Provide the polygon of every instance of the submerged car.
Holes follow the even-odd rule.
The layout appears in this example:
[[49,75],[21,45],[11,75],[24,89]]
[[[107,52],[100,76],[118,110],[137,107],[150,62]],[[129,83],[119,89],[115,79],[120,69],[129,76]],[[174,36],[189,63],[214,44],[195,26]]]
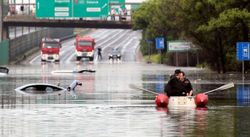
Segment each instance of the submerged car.
[[66,91],[66,89],[65,88],[50,84],[44,83],[31,83],[33,84],[29,84],[16,88],[15,91],[16,91],[23,94],[30,95],[37,95],[50,94],[54,94]]
[[52,74],[63,73],[61,74],[66,73],[85,73],[86,72],[93,73],[97,72],[95,70],[87,69],[83,69],[81,70],[56,70],[51,72]]
[[9,69],[5,67],[0,67],[0,75],[7,75],[9,71]]
[[115,60],[121,60],[121,54],[119,50],[117,49],[113,49],[111,53],[109,55],[109,61],[110,59]]
[[[66,91],[68,91],[75,94],[75,89],[77,86],[81,86],[83,84],[75,80],[66,88],[68,89],[58,86],[60,85],[54,85],[46,83],[33,83],[24,85],[15,89],[15,91],[21,93],[21,94],[30,95],[41,95],[56,94],[60,95],[60,93],[62,93]],[[73,95],[75,96],[77,95]]]

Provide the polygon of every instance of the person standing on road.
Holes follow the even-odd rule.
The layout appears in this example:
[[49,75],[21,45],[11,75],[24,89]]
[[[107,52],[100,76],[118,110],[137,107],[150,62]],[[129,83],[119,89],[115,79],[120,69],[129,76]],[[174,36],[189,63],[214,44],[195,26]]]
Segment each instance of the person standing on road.
[[116,12],[114,8],[112,8],[111,11],[111,20],[114,21],[115,21],[115,16]]
[[97,51],[98,55],[98,60],[102,60],[102,52],[101,54],[102,50],[101,47],[98,47]]
[[122,19],[123,14],[123,10],[120,6],[118,10],[119,16],[119,21],[123,20]]
[[126,8],[126,6],[123,11],[124,15],[127,16],[128,15],[127,11],[128,12]]

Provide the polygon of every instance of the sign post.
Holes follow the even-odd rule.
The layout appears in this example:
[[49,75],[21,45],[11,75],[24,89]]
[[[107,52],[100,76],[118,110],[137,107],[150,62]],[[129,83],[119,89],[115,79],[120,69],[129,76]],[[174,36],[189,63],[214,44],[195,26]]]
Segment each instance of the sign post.
[[237,49],[236,47],[237,51],[236,50],[237,54],[237,59],[238,61],[242,61],[242,80],[244,80],[244,70],[245,72],[244,67],[244,61],[250,60],[250,42],[237,42]]
[[154,42],[150,39],[148,39],[146,40],[148,47],[148,51],[149,57],[147,63],[151,63],[151,44]]
[[168,45],[168,52],[175,52],[175,58],[176,66],[179,66],[178,59],[179,61],[178,56],[178,52],[187,52],[187,66],[189,65],[189,61],[188,57],[189,59],[188,55],[188,51],[191,50],[192,43],[187,41],[169,41],[167,47]]
[[161,60],[161,65],[163,63],[162,58],[162,51],[165,47],[165,42],[163,37],[159,37],[155,39],[156,45],[156,49],[160,52]]
[[159,37],[155,39],[156,43],[156,49],[160,50],[164,49],[165,45],[164,42],[164,38],[163,37]]
[[108,6],[108,0],[74,0],[74,12],[73,17],[85,17],[89,18],[93,17],[94,18],[99,17],[104,18],[108,16],[108,11],[109,13]]

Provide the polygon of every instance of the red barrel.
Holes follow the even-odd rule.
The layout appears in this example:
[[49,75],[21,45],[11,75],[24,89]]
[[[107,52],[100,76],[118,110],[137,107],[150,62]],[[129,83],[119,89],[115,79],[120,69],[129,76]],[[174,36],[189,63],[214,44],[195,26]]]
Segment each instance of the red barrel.
[[167,95],[163,94],[160,94],[156,96],[155,101],[157,107],[167,107],[168,105],[168,100],[169,100]]
[[207,95],[203,93],[200,93],[195,96],[195,101],[196,107],[206,107],[206,106],[208,103],[208,96]]

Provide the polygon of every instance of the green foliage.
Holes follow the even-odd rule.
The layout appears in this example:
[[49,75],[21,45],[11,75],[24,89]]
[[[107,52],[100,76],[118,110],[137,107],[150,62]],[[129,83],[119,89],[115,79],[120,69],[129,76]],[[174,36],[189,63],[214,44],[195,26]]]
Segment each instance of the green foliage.
[[160,63],[161,62],[161,58],[160,54],[152,54],[154,55],[150,55],[144,56],[144,59],[151,62],[156,63]]
[[167,60],[168,59],[166,55],[164,54],[160,55],[162,54],[152,54],[154,55],[150,55],[144,56],[144,60],[151,62],[160,64],[166,62]]
[[202,25],[196,30],[199,31],[204,31],[206,32],[211,31],[222,28],[228,28],[232,27],[237,24],[241,22],[242,21],[246,22],[250,22],[250,13],[245,9],[241,10],[237,8],[233,8],[235,9],[230,9],[226,10],[221,13],[220,13],[218,18],[212,18],[208,23],[208,25]]
[[204,61],[204,63],[198,64],[197,63],[196,67],[201,68],[207,68],[208,67],[208,63],[207,65]]
[[[250,31],[249,27],[250,21],[250,4],[248,0],[173,0],[149,0],[144,3],[141,8],[137,10],[133,16],[134,29],[143,29],[143,40],[152,39],[159,36],[163,36],[169,40],[186,40],[191,41],[200,48],[201,54],[205,60],[203,62],[219,72],[225,72],[228,70],[239,70],[239,65],[235,59],[235,54],[236,50],[235,46],[237,41],[249,41],[249,37]],[[148,45],[144,43],[141,49],[148,54],[146,51]],[[153,45],[153,52],[156,53]]]

